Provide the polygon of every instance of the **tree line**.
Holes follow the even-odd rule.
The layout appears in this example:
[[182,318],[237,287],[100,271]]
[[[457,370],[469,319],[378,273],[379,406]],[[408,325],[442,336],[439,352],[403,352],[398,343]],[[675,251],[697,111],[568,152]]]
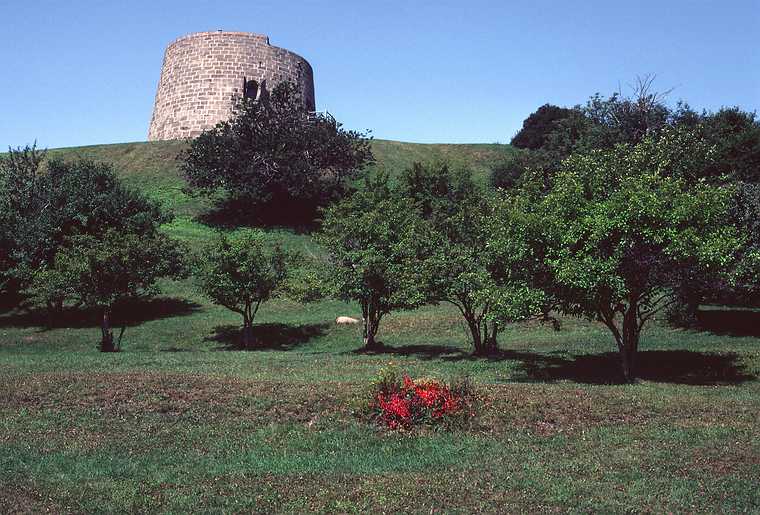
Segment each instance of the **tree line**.
[[759,194],[760,128],[754,116],[737,108],[698,114],[682,103],[671,109],[644,78],[631,97],[595,95],[584,107],[544,106],[528,118],[512,143],[520,149],[510,161],[494,168],[490,185],[481,184],[468,169],[452,169],[445,163],[416,163],[393,178],[381,171],[366,172],[373,159],[368,134],[345,130],[332,116],[305,112],[292,83],[278,86],[266,101],[238,100],[232,118],[195,138],[178,158],[192,193],[215,196],[228,212],[257,217],[273,212],[315,222],[326,254],[318,259],[283,250],[271,236],[256,228],[223,233],[195,253],[159,230],[172,217],[155,203],[120,184],[110,166],[83,160],[65,163],[31,147],[12,150],[0,160],[0,276],[5,297],[20,291],[48,307],[52,317],[66,305],[98,307],[102,316],[101,351],[119,350],[110,319],[126,299],[155,295],[157,278],[193,275],[200,289],[214,302],[242,315],[244,343],[251,344],[253,322],[261,304],[280,294],[307,302],[330,296],[360,304],[363,319],[362,344],[370,350],[380,346],[381,321],[388,313],[432,303],[454,304],[468,328],[475,355],[498,352],[498,335],[515,322],[535,317],[558,326],[555,313],[589,317],[605,324],[620,354],[622,376],[630,382],[636,375],[636,354],[645,325],[664,312],[688,321],[701,301],[715,300],[750,303],[757,299],[760,271]]

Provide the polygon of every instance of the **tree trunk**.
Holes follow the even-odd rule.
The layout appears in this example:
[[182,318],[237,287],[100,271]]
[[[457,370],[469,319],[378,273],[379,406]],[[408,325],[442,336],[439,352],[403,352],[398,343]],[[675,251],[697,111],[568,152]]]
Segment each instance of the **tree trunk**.
[[[492,322],[491,330],[490,334],[486,340],[487,350],[490,355],[495,355],[498,351],[498,341],[497,343],[498,326],[496,322]],[[487,320],[484,324],[487,333],[488,330],[488,323]]]
[[365,319],[364,326],[364,330],[363,343],[365,348],[370,349],[376,349],[382,347],[381,343],[376,341],[376,335],[379,325],[379,316],[373,316],[368,319]]
[[638,305],[636,302],[632,302],[624,314],[621,341],[619,344],[619,349],[621,356],[622,371],[625,382],[632,383],[636,381],[636,356],[638,348],[640,333],[638,315],[637,317]]
[[253,346],[253,326],[252,321],[250,317],[246,315],[244,318],[244,324],[242,332],[241,342],[243,347],[247,348]]
[[486,320],[472,316],[467,318],[467,323],[473,338],[474,354],[478,356],[490,356],[497,352],[498,348],[497,338],[497,327],[495,323],[491,326],[489,332],[489,322]]
[[110,308],[106,307],[103,311],[101,326],[102,335],[100,348],[101,352],[117,352],[118,350],[115,346],[113,332],[110,321]]
[[474,351],[472,352],[476,355],[483,355],[483,347],[481,335],[479,322],[476,317],[469,315],[465,315],[466,322],[471,333],[473,344]]
[[376,335],[382,315],[368,303],[364,303],[362,306],[363,318],[363,345],[365,349],[374,350],[383,347],[381,343],[375,340]]
[[497,336],[497,327],[495,323],[490,327],[490,333],[489,330],[489,324],[487,320],[481,320],[482,333],[480,355],[488,356],[493,355],[497,352],[498,346],[496,338]]

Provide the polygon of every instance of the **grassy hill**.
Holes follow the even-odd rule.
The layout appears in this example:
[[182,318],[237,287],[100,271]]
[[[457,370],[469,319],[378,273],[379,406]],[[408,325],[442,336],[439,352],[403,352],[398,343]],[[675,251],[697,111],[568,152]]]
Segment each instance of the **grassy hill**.
[[[44,311],[31,305],[0,313],[0,512],[273,512],[615,512],[757,512],[760,508],[760,337],[758,313],[732,314],[742,319],[728,320],[719,313],[704,312],[705,331],[682,331],[657,323],[643,334],[640,358],[641,384],[615,385],[618,363],[610,333],[595,322],[564,317],[560,332],[535,322],[513,325],[500,338],[502,353],[487,359],[472,358],[464,325],[456,309],[443,305],[392,314],[382,321],[379,337],[387,345],[381,353],[359,353],[360,332],[357,326],[335,326],[336,315],[357,315],[357,306],[330,300],[304,306],[283,299],[265,303],[256,319],[256,348],[239,347],[239,317],[200,296],[191,280],[163,282],[163,296],[115,315],[126,328],[123,353],[105,355],[95,351],[99,335],[97,313],[72,311],[51,323]],[[350,407],[379,369],[392,363],[415,376],[473,377],[481,396],[480,415],[472,427],[451,432],[385,433],[355,418]],[[181,142],[106,145],[54,150],[52,154],[112,161],[125,180],[176,211],[178,218],[166,230],[179,237],[199,243],[214,231],[196,219],[209,205],[184,194],[175,159]],[[483,181],[490,166],[512,151],[507,145],[420,145],[376,140],[374,147],[379,164],[394,174],[416,160],[448,160],[455,166],[470,166]],[[314,246],[309,236],[276,231],[291,246]]]
[[[190,241],[202,240],[210,236],[209,228],[197,222],[197,216],[210,207],[208,199],[191,197],[183,191],[184,183],[176,157],[187,144],[179,141],[160,142],[141,142],[66,148],[50,150],[49,155],[72,159],[80,157],[112,163],[127,184],[139,189],[175,213],[177,219],[165,229],[173,236]],[[377,161],[373,168],[384,169],[392,178],[416,161],[429,162],[447,161],[452,167],[470,167],[478,181],[487,181],[491,167],[507,158],[514,150],[511,146],[496,144],[419,144],[380,140],[374,140],[372,147]],[[279,231],[286,242],[294,241],[293,235]]]

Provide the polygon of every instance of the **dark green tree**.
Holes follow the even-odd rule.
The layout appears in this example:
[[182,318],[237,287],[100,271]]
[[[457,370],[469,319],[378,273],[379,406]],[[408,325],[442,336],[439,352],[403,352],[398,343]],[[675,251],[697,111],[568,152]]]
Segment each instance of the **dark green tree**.
[[522,176],[529,170],[543,171],[551,169],[554,165],[554,161],[548,153],[540,149],[538,150],[523,150],[515,152],[504,162],[498,164],[492,168],[489,178],[492,187],[509,190],[519,185],[521,181]]
[[37,149],[35,145],[12,149],[4,156],[0,156],[0,292],[9,293],[17,291],[23,283],[22,278],[22,270],[29,267],[24,266],[36,249],[39,241],[38,235],[44,225],[41,215],[47,208],[48,189],[42,174],[42,164],[45,158],[45,152]]
[[561,107],[547,103],[539,108],[525,119],[521,129],[511,140],[511,144],[518,148],[534,150],[542,148],[546,143],[548,135],[555,129],[556,122],[565,118],[571,115],[571,109]]
[[138,192],[124,186],[120,181],[110,165],[87,160],[65,161],[56,158],[45,161],[45,154],[32,147],[10,151],[0,162],[0,223],[4,228],[2,234],[3,244],[0,256],[5,277],[10,278],[17,288],[27,286],[35,271],[52,265],[55,255],[75,235],[101,236],[110,230],[125,233],[152,234],[158,226],[170,220],[171,215],[161,210],[159,205]]
[[714,113],[703,113],[700,122],[703,136],[714,149],[716,157],[702,174],[706,177],[717,179],[722,178],[749,183],[760,183],[760,123],[753,112],[746,112],[737,107],[721,109]]
[[311,113],[306,110],[297,89],[292,83],[282,82],[264,100],[240,99],[234,103],[232,119],[220,123],[191,142],[189,148],[180,155],[181,167],[191,189],[206,194],[223,193],[228,204],[246,212],[265,213],[275,221],[283,223],[313,220],[317,209],[344,195],[347,180],[357,177],[364,167],[373,160],[369,140],[365,134],[346,130],[331,115]]

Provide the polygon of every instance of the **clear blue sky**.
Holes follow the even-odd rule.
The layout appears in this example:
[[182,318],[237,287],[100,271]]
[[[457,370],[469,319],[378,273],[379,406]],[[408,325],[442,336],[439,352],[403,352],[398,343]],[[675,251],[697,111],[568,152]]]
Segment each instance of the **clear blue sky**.
[[508,142],[528,114],[546,102],[562,105],[580,104],[594,92],[610,93],[632,82],[635,76],[654,72],[658,89],[676,88],[670,99],[684,99],[698,109],[737,105],[749,110],[760,109],[760,0],[686,1],[541,1],[331,1],[266,0],[194,1],[190,0],[68,1],[0,0],[2,27],[0,34],[0,149],[38,140],[40,146],[54,147],[145,140],[165,45],[184,33],[220,29],[267,33],[272,44],[293,50],[309,60],[315,71],[317,109],[328,109],[349,128],[372,129],[376,138],[421,142]]

